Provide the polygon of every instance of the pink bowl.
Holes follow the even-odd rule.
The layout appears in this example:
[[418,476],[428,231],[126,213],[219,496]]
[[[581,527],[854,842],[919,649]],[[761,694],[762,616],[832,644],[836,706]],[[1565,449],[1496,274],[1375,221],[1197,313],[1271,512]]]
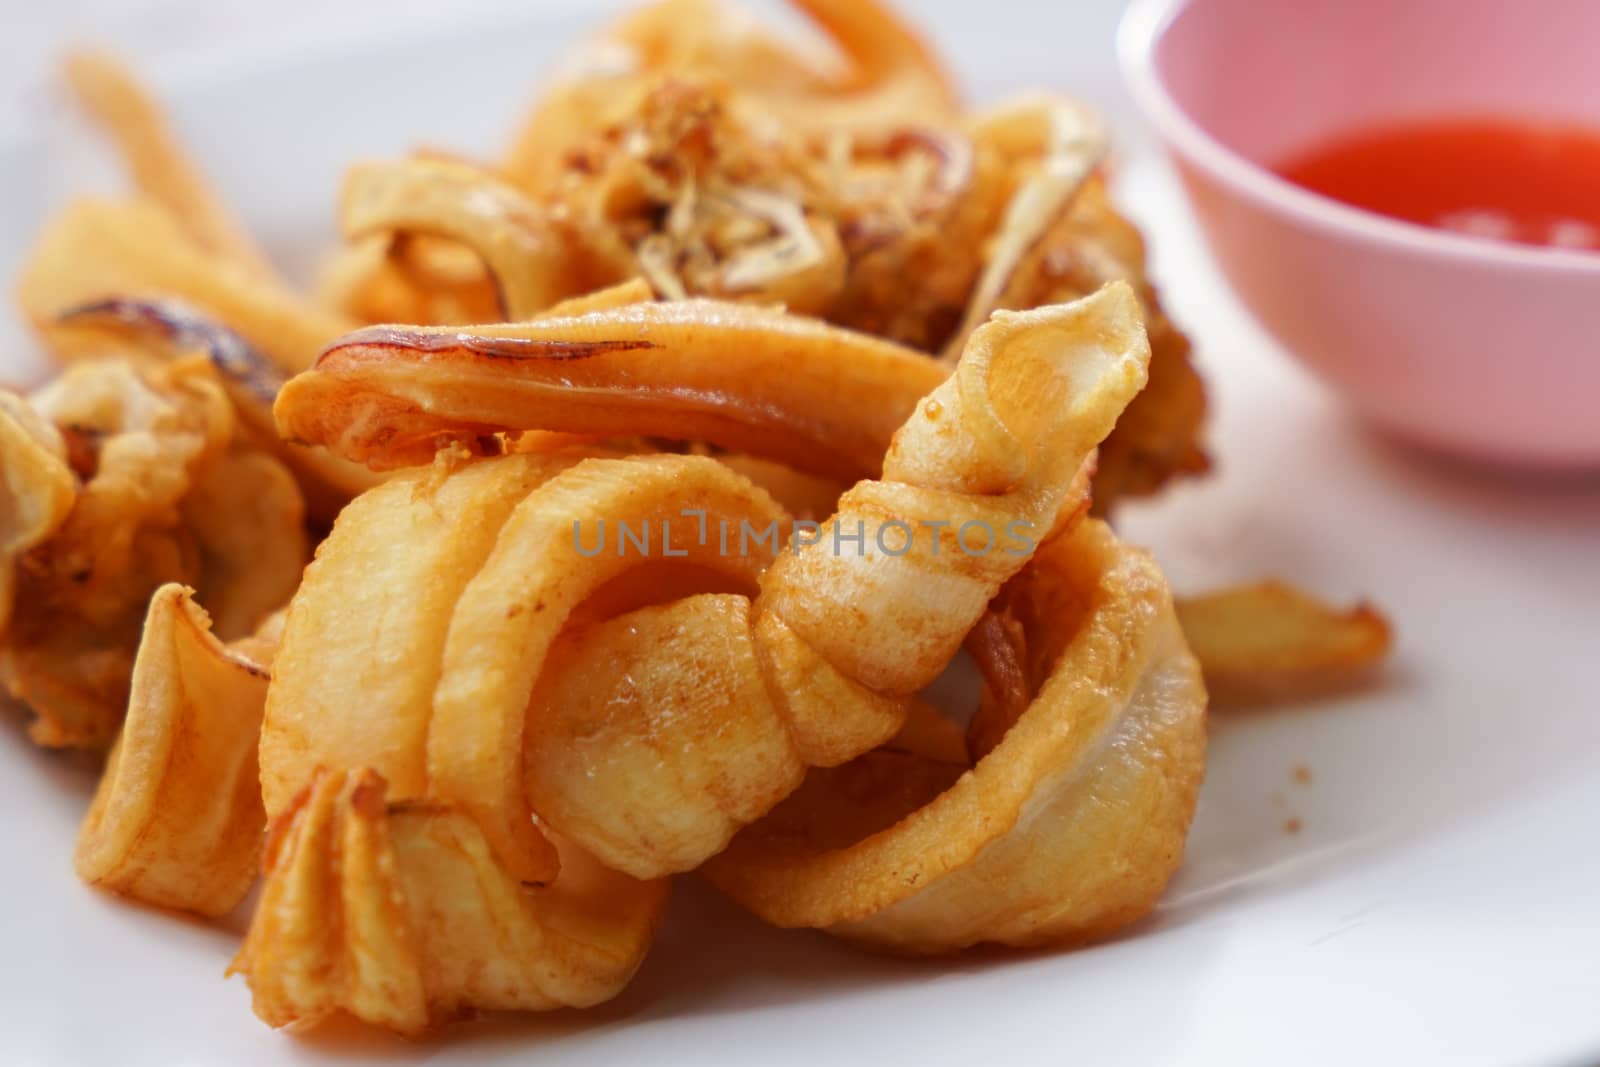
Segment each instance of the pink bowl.
[[1344,0],[1325,4],[1223,0],[1135,0],[1118,34],[1122,63],[1135,98],[1164,141],[1218,261],[1238,295],[1278,339],[1374,422],[1426,445],[1493,461],[1554,467],[1600,467],[1600,256],[1596,254],[1495,243],[1396,221],[1300,189],[1268,169],[1321,141],[1392,120],[1493,115],[1600,127],[1600,80],[1594,66],[1600,34],[1600,3],[1589,1]]

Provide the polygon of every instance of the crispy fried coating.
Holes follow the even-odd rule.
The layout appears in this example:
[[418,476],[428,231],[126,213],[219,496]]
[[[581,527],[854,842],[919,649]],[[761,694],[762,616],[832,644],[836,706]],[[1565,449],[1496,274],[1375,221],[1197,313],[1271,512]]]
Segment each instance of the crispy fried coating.
[[1178,614],[1219,705],[1241,706],[1308,698],[1350,688],[1369,678],[1375,666],[1387,656],[1393,644],[1392,626],[1376,608],[1364,602],[1340,611],[1282,581],[1269,580],[1180,599]]
[[[194,586],[219,603],[219,634],[226,639],[247,633],[292,593],[308,551],[300,493],[284,469],[264,453],[237,450],[235,413],[209,360],[189,358],[146,368],[113,359],[80,363],[27,401],[11,400],[13,410],[24,403],[61,438],[63,452],[55,476],[29,488],[18,515],[41,511],[60,514],[62,486],[71,484],[71,503],[57,523],[35,529],[31,546],[10,564],[16,607],[0,636],[0,681],[37,716],[30,733],[41,745],[99,747],[112,741],[127,703],[129,679],[149,598],[165,582]],[[227,514],[213,509],[218,500],[227,501]]]
[[74,865],[84,881],[151,904],[215,916],[227,913],[240,902],[256,878],[264,819],[258,782],[256,750],[274,640],[258,635],[225,646],[211,633],[211,621],[182,585],[170,584],[160,587],[151,599],[132,675],[127,715],[79,837]]
[[765,920],[786,926],[814,926],[876,947],[914,954],[949,951],[982,942],[1029,945],[1084,941],[1109,934],[1149,911],[1180,861],[1204,766],[1204,692],[1197,665],[1184,644],[1164,581],[1148,556],[1120,545],[1101,523],[1090,521],[1044,548],[1019,581],[1037,641],[1052,653],[1032,698],[989,752],[970,767],[950,758],[896,748],[879,749],[840,767],[810,772],[806,784],[768,817],[745,831],[705,868],[712,881]]
[[273,822],[266,849],[264,889],[248,936],[229,973],[243,973],[250,983],[256,1014],[273,1026],[308,1026],[336,1011],[415,1037],[451,1019],[483,1010],[545,1010],[596,1005],[619,992],[641,963],[665,909],[667,882],[641,882],[606,869],[573,848],[561,847],[560,877],[548,887],[521,884],[504,870],[474,820],[442,804],[387,801],[384,779],[371,770],[319,773]]

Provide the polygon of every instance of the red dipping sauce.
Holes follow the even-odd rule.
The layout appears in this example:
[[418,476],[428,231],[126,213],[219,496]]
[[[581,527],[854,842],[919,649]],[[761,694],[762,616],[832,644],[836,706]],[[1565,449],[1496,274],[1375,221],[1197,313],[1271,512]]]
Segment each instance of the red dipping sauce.
[[1452,119],[1386,126],[1329,141],[1278,168],[1283,177],[1303,187],[1354,206],[1413,223],[1482,238],[1600,253],[1600,130],[1493,119]]

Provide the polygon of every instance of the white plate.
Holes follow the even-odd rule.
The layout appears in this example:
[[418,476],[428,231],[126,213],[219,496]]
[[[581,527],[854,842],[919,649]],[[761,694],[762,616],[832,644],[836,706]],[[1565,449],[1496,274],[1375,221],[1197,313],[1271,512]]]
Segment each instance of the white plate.
[[[928,14],[941,44],[980,96],[1042,84],[1072,88],[1104,107],[1121,138],[1120,197],[1149,228],[1157,272],[1178,320],[1196,336],[1214,393],[1217,476],[1129,515],[1125,530],[1156,547],[1180,589],[1279,573],[1338,597],[1373,594],[1399,622],[1400,649],[1381,689],[1360,698],[1216,720],[1211,765],[1185,868],[1153,919],[1114,942],[1074,953],[988,954],[915,965],[867,957],[819,936],[765,930],[692,879],[680,879],[670,922],[636,982],[616,1003],[594,1013],[499,1020],[456,1028],[435,1044],[413,1045],[350,1027],[304,1040],[270,1032],[251,1015],[244,983],[220,978],[240,933],[132,907],[83,888],[70,873],[70,849],[94,776],[81,762],[32,750],[13,715],[0,742],[0,886],[0,1061],[10,1064],[258,1064],[391,1058],[427,1062],[898,1062],[913,1050],[923,1063],[1595,1063],[1600,1051],[1600,486],[1496,479],[1444,467],[1370,437],[1278,352],[1224,290],[1187,217],[1172,178],[1132,119],[1111,65],[1115,3],[1041,17],[1019,2],[939,5]],[[576,31],[573,23],[524,16],[343,50],[161,80],[186,138],[274,250],[301,254],[326,240],[338,171],[353,156],[396,153],[420,141],[488,152],[506,135],[539,70]],[[0,148],[0,267],[9,277],[44,209],[87,179],[80,145],[52,122]]]

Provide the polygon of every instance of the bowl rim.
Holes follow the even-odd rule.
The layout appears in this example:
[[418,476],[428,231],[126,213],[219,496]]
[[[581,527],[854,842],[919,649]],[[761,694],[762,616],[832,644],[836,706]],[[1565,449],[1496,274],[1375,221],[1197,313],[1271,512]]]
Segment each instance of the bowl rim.
[[1393,250],[1440,257],[1466,264],[1536,269],[1541,271],[1600,275],[1600,254],[1487,240],[1429,228],[1344,203],[1296,185],[1224,144],[1189,114],[1169,90],[1157,68],[1155,54],[1160,42],[1181,11],[1203,0],[1131,0],[1117,30],[1117,50],[1124,79],[1136,104],[1170,148],[1226,185],[1303,224],[1334,236],[1360,238]]

